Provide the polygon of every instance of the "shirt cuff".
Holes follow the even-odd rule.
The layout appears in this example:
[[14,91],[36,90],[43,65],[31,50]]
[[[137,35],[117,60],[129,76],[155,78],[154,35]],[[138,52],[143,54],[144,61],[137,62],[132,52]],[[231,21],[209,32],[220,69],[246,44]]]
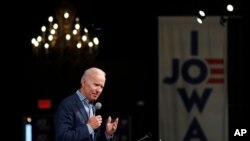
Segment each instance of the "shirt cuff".
[[94,130],[89,126],[91,125],[87,124],[88,130],[90,134],[94,133]]
[[105,133],[106,139],[109,141],[112,137],[113,139],[113,135],[111,135],[111,136]]

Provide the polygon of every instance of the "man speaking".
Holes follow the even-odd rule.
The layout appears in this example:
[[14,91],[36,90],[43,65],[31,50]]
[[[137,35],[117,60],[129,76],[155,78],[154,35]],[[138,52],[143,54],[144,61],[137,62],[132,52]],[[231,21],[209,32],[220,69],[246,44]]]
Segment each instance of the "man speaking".
[[[55,137],[56,141],[111,141],[117,128],[119,119],[118,117],[113,120],[110,115],[104,123],[101,115],[95,115],[97,109],[101,109],[101,103],[97,102],[95,106],[92,105],[98,98],[101,94],[103,90],[105,84],[106,78],[106,73],[102,70],[98,68],[93,67],[86,70],[83,74],[81,81],[81,87],[74,93],[63,100],[58,107],[55,114]],[[104,128],[100,128],[103,123]]]

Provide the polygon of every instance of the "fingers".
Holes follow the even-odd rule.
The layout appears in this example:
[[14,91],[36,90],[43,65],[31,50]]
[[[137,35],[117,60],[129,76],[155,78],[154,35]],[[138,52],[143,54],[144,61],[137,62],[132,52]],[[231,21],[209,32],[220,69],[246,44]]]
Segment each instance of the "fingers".
[[115,125],[114,127],[113,125],[112,130],[115,131],[117,127]]
[[102,123],[102,117],[100,116],[92,116],[94,117],[90,117],[89,121],[88,119],[88,124],[94,129],[96,129],[100,127]]
[[96,119],[99,125],[99,127],[102,123],[102,117],[100,116],[96,116]]
[[108,120],[108,121],[106,122],[111,123],[111,115],[110,117],[109,115]]
[[119,118],[116,118],[114,122],[112,124],[112,129],[114,132],[117,128],[119,120]]
[[119,118],[116,118],[115,123],[118,124],[119,120]]

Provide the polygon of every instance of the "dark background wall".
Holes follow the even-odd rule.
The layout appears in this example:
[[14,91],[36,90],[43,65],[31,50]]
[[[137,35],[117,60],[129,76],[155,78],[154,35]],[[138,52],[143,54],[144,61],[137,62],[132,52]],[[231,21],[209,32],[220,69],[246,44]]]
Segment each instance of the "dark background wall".
[[[209,16],[224,14],[225,1],[203,1],[198,3],[192,2],[173,1],[159,2],[155,1],[139,3],[124,1],[111,2],[83,1],[75,0],[71,2],[76,6],[79,17],[82,22],[87,24],[93,23],[102,29],[97,33],[100,38],[99,56],[92,62],[78,65],[66,64],[60,67],[37,62],[33,56],[30,42],[32,37],[36,36],[40,32],[40,28],[47,20],[48,16],[53,15],[55,8],[60,1],[54,1],[42,0],[44,1],[24,2],[10,2],[4,5],[8,9],[4,11],[2,31],[4,31],[2,43],[2,78],[4,85],[2,95],[2,115],[5,120],[3,124],[8,126],[12,130],[6,132],[6,136],[15,140],[21,140],[23,137],[23,117],[27,115],[53,115],[56,107],[63,98],[72,93],[80,86],[80,78],[84,69],[90,66],[97,66],[103,69],[107,72],[107,82],[100,100],[103,103],[102,114],[110,114],[116,116],[132,117],[132,123],[131,128],[133,140],[138,139],[143,136],[149,131],[153,133],[153,140],[157,140],[158,126],[158,53],[158,35],[157,16],[197,16],[199,7],[205,7]],[[230,139],[233,140],[232,134],[236,128],[247,128],[248,121],[249,117],[247,116],[248,106],[248,71],[247,67],[248,63],[247,55],[248,39],[247,37],[249,29],[248,24],[247,8],[244,3],[235,2],[238,8],[234,14],[242,18],[233,18],[228,21],[228,58],[229,62],[228,67],[229,114],[229,123]],[[37,109],[37,99],[48,98],[52,100],[52,109],[45,111]],[[142,106],[138,105],[137,101],[143,101],[146,103]]]

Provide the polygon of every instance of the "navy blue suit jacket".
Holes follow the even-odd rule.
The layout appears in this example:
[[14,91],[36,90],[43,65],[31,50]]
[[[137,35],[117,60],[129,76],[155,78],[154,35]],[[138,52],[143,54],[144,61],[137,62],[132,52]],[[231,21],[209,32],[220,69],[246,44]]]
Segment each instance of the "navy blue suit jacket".
[[[88,117],[87,113],[77,94],[75,93],[65,98],[60,104],[55,114],[55,135],[56,141],[93,141],[89,133],[87,125]],[[104,133],[100,127],[95,134],[95,141],[107,141],[107,140]]]

